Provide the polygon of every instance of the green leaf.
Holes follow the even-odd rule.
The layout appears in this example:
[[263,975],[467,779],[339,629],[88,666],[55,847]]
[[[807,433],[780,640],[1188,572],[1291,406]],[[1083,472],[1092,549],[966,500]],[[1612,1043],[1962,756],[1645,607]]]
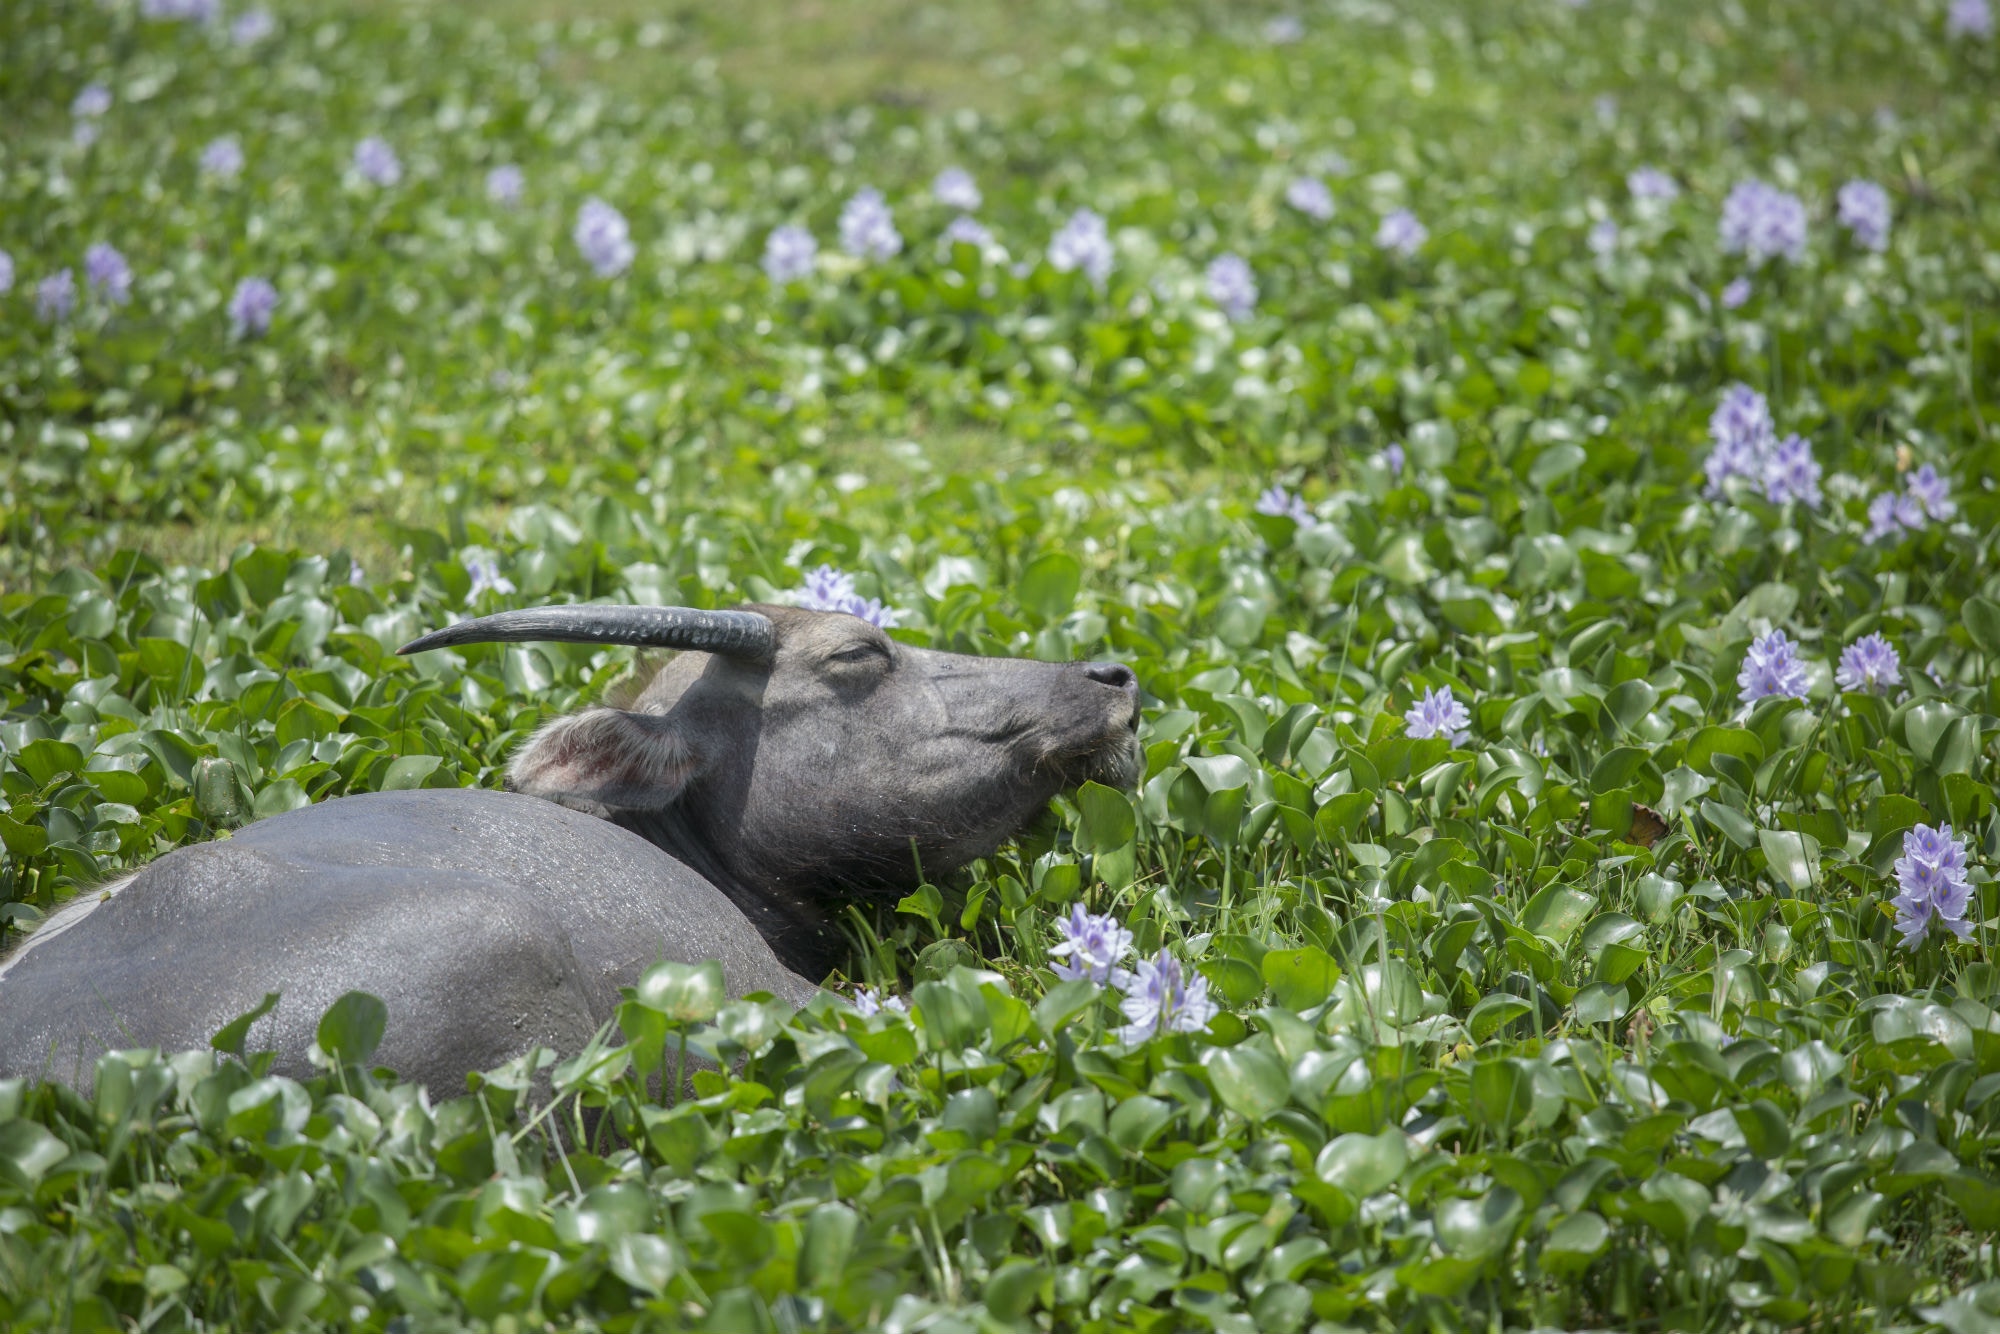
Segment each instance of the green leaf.
[[316,1032],[316,1041],[320,1049],[344,1064],[365,1064],[377,1049],[385,1032],[388,1014],[386,1004],[375,996],[359,991],[350,991],[339,997],[320,1019]]
[[1098,854],[1119,851],[1134,840],[1136,830],[1136,818],[1130,798],[1123,792],[1095,782],[1085,782],[1074,795],[1081,815],[1075,843],[1080,852]]
[[656,1297],[665,1296],[676,1269],[672,1246],[662,1237],[642,1233],[622,1235],[612,1244],[608,1258],[611,1272],[632,1287]]
[[1534,1007],[1527,999],[1507,993],[1495,992],[1487,995],[1474,1005],[1466,1020],[1467,1029],[1476,1042],[1484,1042],[1503,1026],[1531,1012]]
[[41,1126],[29,1120],[15,1119],[0,1123],[0,1180],[10,1179],[21,1186],[31,1188],[54,1166],[69,1156],[69,1147]]
[[1966,600],[1962,607],[1961,618],[1975,645],[1989,658],[2000,659],[2000,604],[1981,596],[1975,596]]
[[1057,620],[1068,613],[1073,605],[1081,584],[1081,566],[1075,557],[1063,552],[1047,552],[1031,562],[1023,573],[1018,592],[1021,605],[1043,621]]
[[1218,1096],[1227,1107],[1251,1122],[1261,1122],[1288,1103],[1290,1092],[1289,1074],[1278,1061],[1254,1047],[1239,1045],[1234,1047],[1212,1048],[1204,1054],[1202,1061]]
[[211,1037],[210,1044],[213,1050],[242,1058],[244,1044],[250,1029],[255,1022],[271,1012],[280,1002],[280,993],[272,992],[266,994],[256,1007],[232,1020]]
[[707,1023],[715,1017],[729,997],[721,964],[710,960],[694,964],[664,961],[652,965],[642,975],[632,997],[638,1003],[662,1014],[675,1023]]
[[1758,839],[1771,871],[1795,892],[1804,893],[1810,891],[1819,879],[1820,844],[1812,835],[1798,831],[1758,830]]
[[1439,1241],[1449,1253],[1466,1259],[1482,1260],[1499,1254],[1509,1246],[1524,1213],[1523,1201],[1516,1192],[1505,1186],[1498,1186],[1481,1197],[1446,1199],[1433,1210],[1433,1221]]
[[1599,794],[1626,786],[1645,764],[1650,752],[1639,747],[1619,746],[1605,753],[1592,769],[1589,781],[1591,790]]
[[1730,841],[1740,848],[1748,849],[1756,840],[1758,831],[1749,818],[1740,811],[1712,800],[1704,800],[1700,806],[1700,814],[1705,821],[1725,835]]
[[1321,1150],[1313,1167],[1320,1179],[1341,1189],[1357,1199],[1368,1197],[1385,1189],[1398,1179],[1409,1162],[1408,1139],[1401,1130],[1391,1128],[1377,1134],[1349,1133],[1336,1137]]
[[1525,906],[1520,914],[1520,923],[1526,930],[1561,947],[1583,925],[1596,905],[1596,896],[1571,886],[1552,884],[1539,891]]
[[443,763],[443,757],[434,754],[401,755],[390,762],[377,786],[380,791],[416,790]]
[[1341,971],[1323,949],[1309,945],[1297,949],[1268,951],[1262,960],[1261,973],[1278,1005],[1292,1011],[1304,1011],[1322,1003],[1330,996]]

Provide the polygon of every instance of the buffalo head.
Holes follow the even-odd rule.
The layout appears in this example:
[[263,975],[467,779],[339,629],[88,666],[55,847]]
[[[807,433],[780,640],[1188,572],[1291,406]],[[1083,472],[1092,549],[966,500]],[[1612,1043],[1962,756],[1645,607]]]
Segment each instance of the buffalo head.
[[765,605],[737,611],[577,606],[509,612],[461,623],[413,642],[403,652],[471,642],[545,640],[633,644],[682,649],[623,708],[593,707],[548,724],[517,753],[509,768],[509,787],[604,816],[654,841],[726,890],[788,963],[809,975],[822,975],[840,960],[844,942],[833,920],[848,901],[881,902],[988,852],[1022,828],[1059,791],[1087,780],[1128,787],[1139,774],[1137,682],[1124,665],[975,657],[909,647],[853,615]]

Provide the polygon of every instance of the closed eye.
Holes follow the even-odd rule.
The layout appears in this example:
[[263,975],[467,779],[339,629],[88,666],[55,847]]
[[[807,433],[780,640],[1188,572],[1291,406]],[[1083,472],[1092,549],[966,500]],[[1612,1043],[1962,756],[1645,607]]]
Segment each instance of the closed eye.
[[872,659],[886,659],[890,656],[887,649],[884,645],[871,641],[865,641],[848,646],[829,655],[828,661],[846,663],[862,662]]

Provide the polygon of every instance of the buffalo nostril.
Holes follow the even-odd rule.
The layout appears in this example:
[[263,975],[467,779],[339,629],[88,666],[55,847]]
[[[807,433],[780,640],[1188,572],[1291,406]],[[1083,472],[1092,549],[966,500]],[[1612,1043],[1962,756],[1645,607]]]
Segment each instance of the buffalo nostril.
[[1136,675],[1130,668],[1120,663],[1105,662],[1084,664],[1083,672],[1089,679],[1124,690],[1136,696],[1138,687]]

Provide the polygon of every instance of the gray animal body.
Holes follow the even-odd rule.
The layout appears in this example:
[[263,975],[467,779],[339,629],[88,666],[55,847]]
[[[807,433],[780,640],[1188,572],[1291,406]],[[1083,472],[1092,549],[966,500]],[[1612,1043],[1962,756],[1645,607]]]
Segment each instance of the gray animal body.
[[249,1047],[278,1052],[280,1071],[303,1073],[319,1014],[343,992],[365,990],[387,1001],[391,1022],[376,1059],[447,1094],[469,1071],[490,1068],[536,1044],[574,1053],[614,1013],[620,988],[657,960],[719,960],[733,995],[765,990],[802,1004],[845,951],[835,917],[844,904],[890,902],[917,882],[984,854],[1017,831],[1061,789],[1087,779],[1128,785],[1138,770],[1136,681],[1123,666],[977,658],[906,647],[854,616],[771,607],[721,614],[667,608],[565,607],[487,617],[424,637],[405,651],[487,640],[559,639],[685,647],[623,708],[591,708],[545,727],[512,762],[508,791],[422,791],[341,798],[255,824],[226,839],[172,852],[117,886],[69,906],[0,966],[0,1077],[49,1075],[83,1086],[102,1052],[125,1047],[194,1048],[273,990],[284,999],[251,1033]]

